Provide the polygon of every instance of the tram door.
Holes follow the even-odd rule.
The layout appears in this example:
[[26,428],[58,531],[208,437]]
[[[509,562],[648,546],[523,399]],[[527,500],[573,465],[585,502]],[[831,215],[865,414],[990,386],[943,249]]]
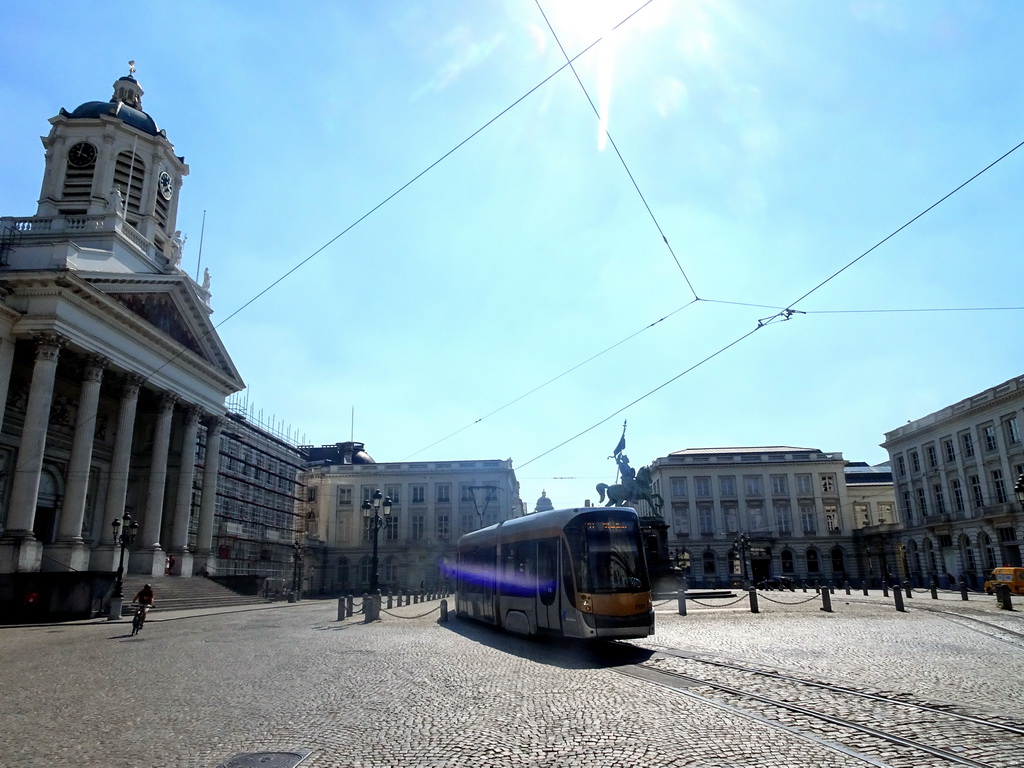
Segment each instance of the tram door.
[[549,629],[560,630],[559,579],[558,559],[559,541],[555,538],[538,540],[537,579],[537,623],[538,629]]

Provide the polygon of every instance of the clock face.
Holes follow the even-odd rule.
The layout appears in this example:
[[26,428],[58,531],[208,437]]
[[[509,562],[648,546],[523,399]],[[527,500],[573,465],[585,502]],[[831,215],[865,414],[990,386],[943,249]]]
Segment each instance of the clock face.
[[162,171],[158,178],[159,191],[165,200],[170,200],[173,194],[173,186],[172,179],[166,171]]
[[78,168],[82,168],[90,166],[95,162],[97,153],[96,148],[92,145],[86,142],[80,142],[71,147],[68,154],[68,161],[71,166]]

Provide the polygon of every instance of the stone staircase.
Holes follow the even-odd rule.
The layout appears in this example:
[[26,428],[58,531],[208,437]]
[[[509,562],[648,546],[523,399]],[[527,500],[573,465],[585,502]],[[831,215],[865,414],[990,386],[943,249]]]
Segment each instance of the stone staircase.
[[129,603],[147,582],[152,586],[155,597],[154,612],[178,610],[188,610],[265,604],[266,600],[260,596],[240,594],[223,585],[207,578],[199,577],[184,578],[173,576],[142,576],[131,574],[124,577],[122,616],[129,616],[133,613]]

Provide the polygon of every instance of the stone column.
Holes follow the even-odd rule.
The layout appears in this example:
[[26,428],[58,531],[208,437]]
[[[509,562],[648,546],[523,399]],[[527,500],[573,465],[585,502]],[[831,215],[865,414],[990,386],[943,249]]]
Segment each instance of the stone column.
[[199,410],[192,406],[185,408],[184,433],[182,437],[175,512],[172,526],[170,554],[175,558],[172,570],[173,575],[192,576],[193,555],[187,548],[195,463],[195,458],[199,421]]
[[153,445],[149,471],[148,491],[135,558],[139,564],[131,572],[155,575],[161,575],[164,571],[164,554],[159,541],[161,532],[168,457],[174,407],[177,397],[169,393],[165,393],[161,396],[153,440]]
[[0,338],[0,423],[1,425],[4,417],[11,373],[14,358],[15,342],[4,336]]
[[202,496],[197,535],[195,565],[200,573],[204,570],[209,575],[214,575],[216,571],[216,561],[212,548],[212,538],[215,510],[219,469],[220,439],[223,423],[218,419],[212,418],[207,421],[207,434],[203,474]]
[[[134,374],[129,374],[126,378],[121,397],[109,478],[105,510],[105,524],[101,530],[108,530],[109,525],[113,520],[121,518],[124,512],[128,483],[135,422],[139,392],[143,378]],[[107,545],[101,545],[93,550],[90,563],[91,570],[116,570],[120,549],[111,542]],[[126,551],[126,568],[129,555]]]
[[55,334],[42,334],[37,337],[36,356],[20,445],[16,460],[6,529],[0,541],[0,572],[39,571],[42,559],[42,544],[36,541],[33,529],[58,357],[65,340]]
[[95,433],[97,408],[104,369],[109,361],[99,356],[90,356],[86,361],[80,393],[76,423],[67,473],[67,480],[62,510],[59,518],[57,542],[46,550],[47,558],[43,564],[43,570],[72,571],[87,570],[89,555],[81,534],[84,516]]

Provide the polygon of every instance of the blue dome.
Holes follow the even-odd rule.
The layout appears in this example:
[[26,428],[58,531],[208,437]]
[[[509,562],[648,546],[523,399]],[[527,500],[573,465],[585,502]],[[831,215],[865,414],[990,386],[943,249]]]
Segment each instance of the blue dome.
[[93,101],[84,103],[70,113],[70,118],[95,118],[105,115],[115,116],[128,125],[154,136],[159,135],[160,132],[154,120],[146,113],[131,107],[122,102],[105,102]]

